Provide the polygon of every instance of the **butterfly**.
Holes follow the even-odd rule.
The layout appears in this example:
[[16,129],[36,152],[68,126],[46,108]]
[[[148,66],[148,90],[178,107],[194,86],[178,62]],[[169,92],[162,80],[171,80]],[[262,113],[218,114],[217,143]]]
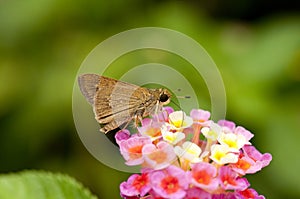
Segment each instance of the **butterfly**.
[[163,106],[169,103],[171,98],[171,94],[166,88],[151,89],[139,86],[107,77],[94,74],[83,74],[78,77],[78,81],[81,92],[88,102],[92,105],[96,120],[101,126],[100,131],[106,134],[109,132],[119,130],[127,127],[128,124],[134,119],[136,127],[143,118],[161,111]]

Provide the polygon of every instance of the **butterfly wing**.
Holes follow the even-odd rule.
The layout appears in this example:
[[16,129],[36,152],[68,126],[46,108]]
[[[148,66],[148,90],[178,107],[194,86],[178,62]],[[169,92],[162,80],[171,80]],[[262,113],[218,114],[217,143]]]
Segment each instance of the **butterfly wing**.
[[105,133],[109,132],[118,128],[125,128],[134,117],[137,120],[149,115],[156,107],[159,96],[159,92],[149,89],[141,87],[128,83],[120,81],[110,78],[93,74],[85,74],[78,77],[80,89],[82,93],[90,104],[92,104],[95,115],[96,120],[102,125],[101,131]]
[[93,105],[94,103],[94,98],[96,94],[97,88],[100,80],[100,76],[95,74],[83,74],[78,77],[78,82],[81,92],[90,104]]
[[148,101],[151,101],[151,95],[149,89],[140,87],[132,84],[120,81],[110,78],[93,74],[83,74],[78,79],[81,91],[86,98],[93,106],[94,111],[96,120],[102,125],[101,131],[106,133],[119,127],[125,127],[135,116],[141,117],[145,115],[145,108],[144,104],[149,104]]

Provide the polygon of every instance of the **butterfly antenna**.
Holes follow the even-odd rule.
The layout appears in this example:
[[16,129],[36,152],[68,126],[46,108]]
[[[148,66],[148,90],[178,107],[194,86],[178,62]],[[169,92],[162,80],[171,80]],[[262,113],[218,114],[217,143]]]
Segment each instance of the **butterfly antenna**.
[[184,99],[190,99],[192,97],[190,96],[176,96],[177,98]]
[[[188,99],[192,97],[190,96],[175,96],[178,98],[184,99]],[[179,92],[181,92],[181,89],[179,88],[176,90]]]

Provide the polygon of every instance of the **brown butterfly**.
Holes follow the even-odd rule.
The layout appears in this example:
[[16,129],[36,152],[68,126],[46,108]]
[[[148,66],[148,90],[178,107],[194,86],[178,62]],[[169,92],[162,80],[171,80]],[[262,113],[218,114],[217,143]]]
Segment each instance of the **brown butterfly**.
[[95,74],[83,74],[78,77],[78,81],[81,92],[87,100],[93,107],[96,119],[103,127],[99,130],[105,134],[113,130],[125,128],[134,118],[136,127],[142,118],[161,111],[162,107],[170,102],[171,93],[166,89],[161,88],[157,89],[150,89],[131,84]]

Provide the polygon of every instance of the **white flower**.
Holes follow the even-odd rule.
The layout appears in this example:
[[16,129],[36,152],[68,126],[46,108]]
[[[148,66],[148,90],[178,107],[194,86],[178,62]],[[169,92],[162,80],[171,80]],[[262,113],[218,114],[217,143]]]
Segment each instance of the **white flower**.
[[217,124],[213,122],[210,125],[210,127],[203,127],[201,130],[202,133],[206,138],[211,140],[212,141],[216,141],[220,134],[221,134],[222,128],[222,127]]
[[167,129],[169,129],[169,126],[165,126],[165,124],[161,129],[162,136],[164,141],[165,141],[173,145],[176,145],[177,143],[185,138],[185,134],[181,132],[171,132]]
[[175,154],[179,157],[192,163],[195,163],[203,161],[199,158],[199,157],[201,153],[202,152],[200,147],[194,143],[187,141],[183,143],[182,147],[178,146],[177,146],[174,148]]
[[223,165],[229,163],[236,163],[238,160],[238,155],[233,153],[231,153],[230,148],[226,145],[225,145],[216,144],[211,146],[211,152],[210,159],[211,159],[218,164]]
[[230,151],[233,152],[238,152],[244,145],[249,143],[244,136],[240,134],[230,133],[221,133],[221,134],[218,138],[218,142],[223,145],[227,145],[228,146]]
[[183,111],[174,111],[176,112],[172,112],[169,116],[169,125],[170,123],[172,127],[176,129],[186,128],[192,125],[193,123],[193,119],[185,114]]

